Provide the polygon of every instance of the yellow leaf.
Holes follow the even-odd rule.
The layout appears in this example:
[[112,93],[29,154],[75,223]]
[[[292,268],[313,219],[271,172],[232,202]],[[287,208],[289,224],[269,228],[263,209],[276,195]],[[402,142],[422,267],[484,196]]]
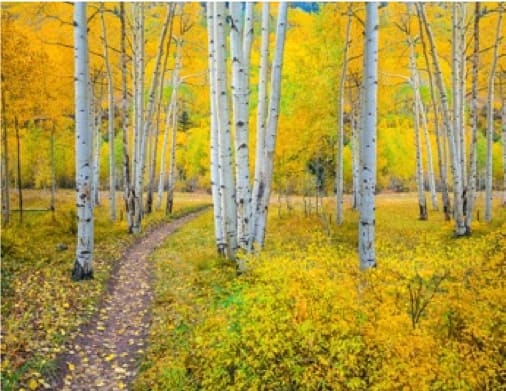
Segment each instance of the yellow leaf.
[[75,369],[75,368],[74,364],[73,364],[69,362],[66,364],[68,365],[68,369],[71,371],[74,371]]
[[38,383],[35,379],[31,379],[28,383],[28,386],[30,390],[36,390],[38,387]]
[[105,361],[108,361],[106,362],[110,361],[116,357],[116,355],[115,354],[111,354],[105,357]]
[[118,388],[120,389],[124,389],[125,388],[125,384],[123,382],[119,382],[118,384]]

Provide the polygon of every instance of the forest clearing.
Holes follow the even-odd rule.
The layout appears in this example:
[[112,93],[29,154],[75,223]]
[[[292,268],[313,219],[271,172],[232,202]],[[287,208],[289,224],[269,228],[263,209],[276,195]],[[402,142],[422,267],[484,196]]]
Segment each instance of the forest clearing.
[[506,329],[504,275],[506,260],[506,53],[505,2],[400,3],[388,2],[261,2],[14,2],[1,4],[1,390],[500,390],[506,386]]

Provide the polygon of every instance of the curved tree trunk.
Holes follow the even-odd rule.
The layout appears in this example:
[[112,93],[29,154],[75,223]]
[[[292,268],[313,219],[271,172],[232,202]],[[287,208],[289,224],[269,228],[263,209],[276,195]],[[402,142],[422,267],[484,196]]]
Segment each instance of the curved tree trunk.
[[76,281],[93,277],[92,261],[93,257],[93,213],[91,187],[91,179],[92,175],[90,157],[90,136],[88,120],[88,64],[87,53],[88,49],[86,3],[74,3],[74,18],[75,88],[76,158],[76,201],[78,222],[77,223],[77,236],[76,257],[72,276]]
[[283,2],[279,4],[274,57],[272,62],[271,87],[268,115],[266,127],[265,140],[264,163],[260,174],[257,206],[255,222],[255,240],[262,248],[264,243],[267,218],[268,209],[272,184],[274,151],[276,142],[279,111],[279,105],[281,94],[281,79],[287,20],[287,10],[288,4]]
[[365,48],[364,47],[365,64],[363,80],[365,95],[363,113],[363,126],[360,147],[362,163],[360,181],[360,191],[361,195],[359,225],[359,246],[360,266],[362,270],[376,266],[375,249],[375,195],[376,173],[376,137],[377,115],[377,92],[378,70],[378,40],[379,36],[378,29],[378,3],[367,2],[366,7]]

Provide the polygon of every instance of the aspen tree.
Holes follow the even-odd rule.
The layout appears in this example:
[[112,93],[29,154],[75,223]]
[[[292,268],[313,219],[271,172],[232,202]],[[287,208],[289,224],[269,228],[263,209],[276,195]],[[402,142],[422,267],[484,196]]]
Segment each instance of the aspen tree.
[[[153,195],[155,183],[155,177],[158,146],[158,141],[160,125],[160,116],[162,109],[162,105],[165,83],[165,75],[167,68],[168,59],[170,51],[172,39],[172,35],[174,19],[175,6],[173,3],[170,9],[171,16],[170,17],[170,26],[166,46],[164,59],[162,67],[157,107],[157,115],[152,151],[150,159],[151,159],[149,178],[149,182],[147,200],[147,207],[148,211],[151,211],[153,199]],[[159,202],[157,205],[157,209],[159,209],[161,205],[161,200],[159,197]],[[163,183],[162,185],[162,189],[159,195],[163,197]],[[160,172],[164,169],[160,166]],[[163,153],[162,158],[163,160]]]
[[102,30],[102,37],[104,56],[104,61],[107,75],[108,97],[108,134],[109,156],[109,190],[110,212],[110,217],[111,221],[116,221],[115,184],[115,167],[114,144],[115,135],[114,126],[114,95],[113,76],[109,56],[109,51],[106,26],[104,14],[104,3],[100,3],[100,14]]
[[[500,88],[501,86],[500,94],[502,97],[502,111],[501,115],[502,135],[503,159],[503,201],[502,203],[503,207],[506,207],[506,96],[503,91],[503,86],[504,82],[501,77],[501,81]],[[505,75],[505,72],[503,71],[502,75]]]
[[[2,121],[2,144],[3,148],[2,159],[2,165],[1,167],[3,175],[2,176],[3,182],[2,191],[2,202],[3,224],[8,224],[10,219],[10,200],[9,202],[10,194],[9,189],[10,185],[8,145],[7,122],[4,114]],[[5,113],[5,99],[4,94],[0,94],[2,95],[2,112]]]
[[500,43],[502,28],[502,20],[504,8],[504,3],[500,3],[499,13],[497,21],[496,35],[494,45],[493,55],[488,84],[487,113],[487,148],[486,171],[485,194],[485,213],[484,217],[485,221],[490,222],[492,218],[493,180],[492,175],[492,152],[494,128],[494,84],[498,57],[499,43]]
[[144,122],[144,3],[137,3],[134,8],[135,12],[134,19],[134,26],[136,46],[135,47],[135,58],[134,69],[136,85],[134,97],[136,101],[136,111],[134,141],[134,174],[133,178],[134,194],[134,213],[132,227],[132,232],[136,233],[140,232],[141,228],[143,188],[143,171],[144,164],[143,160],[145,151]]
[[208,40],[208,60],[210,92],[210,159],[211,169],[210,173],[211,179],[211,186],[214,214],[215,240],[218,254],[223,255],[225,247],[224,238],[223,216],[220,187],[219,167],[218,164],[219,157],[218,132],[216,100],[216,57],[214,35],[214,4],[210,2],[206,3]]
[[99,192],[99,184],[100,180],[99,176],[100,172],[100,153],[102,141],[101,131],[101,127],[102,109],[98,103],[99,108],[98,112],[94,119],[95,133],[94,148],[95,152],[95,156],[93,162],[93,195],[94,205],[100,205]]
[[259,246],[263,247],[265,236],[268,209],[272,185],[273,167],[273,162],[277,131],[279,112],[279,105],[281,94],[281,78],[286,31],[287,17],[287,10],[288,4],[284,2],[279,4],[276,34],[276,39],[274,55],[272,64],[271,79],[268,113],[265,130],[264,151],[262,170],[260,174],[257,206],[255,222],[255,239]]
[[480,3],[476,1],[475,5],[473,38],[474,44],[472,62],[471,112],[471,134],[470,157],[469,161],[470,163],[468,183],[467,203],[465,223],[467,232],[471,232],[471,225],[476,195],[477,171],[477,154],[478,110],[478,83],[479,61],[479,37],[480,7]]
[[340,79],[338,97],[338,135],[337,150],[336,185],[336,224],[342,224],[343,220],[343,151],[344,145],[343,141],[344,137],[344,104],[345,84],[347,72],[349,47],[351,42],[351,36],[352,18],[353,16],[352,9],[351,3],[348,8],[348,21],[347,21],[343,55],[343,60]]
[[461,174],[457,152],[457,147],[458,143],[455,142],[455,135],[450,118],[450,113],[447,96],[442,76],[437,50],[431,28],[427,20],[423,3],[417,3],[417,8],[425,29],[429,42],[430,49],[434,70],[435,81],[439,91],[444,125],[446,130],[448,139],[450,154],[452,174],[453,176],[454,198],[455,236],[461,236],[466,234],[466,230],[463,217],[463,190]]
[[243,53],[243,43],[241,39],[243,35],[243,30],[241,14],[241,3],[233,1],[230,5],[231,19],[230,40],[232,63],[232,101],[235,142],[236,184],[237,225],[238,245],[243,248],[247,248],[249,236],[250,200],[249,179],[249,156],[247,118],[248,114],[246,110],[248,106],[247,102],[248,98],[245,88],[245,79],[249,76],[245,67],[245,53]]
[[[252,210],[250,222],[250,233],[249,246],[250,250],[255,238],[256,222],[258,214],[259,198],[263,195],[259,193],[260,189],[260,177],[264,161],[265,137],[267,94],[267,79],[269,63],[269,2],[262,3],[261,32],[260,65],[259,70],[257,121],[256,141],[255,162],[255,167],[254,180],[252,192]],[[265,190],[262,187],[262,192]]]
[[360,266],[362,270],[376,266],[375,245],[375,192],[376,170],[376,143],[377,109],[378,63],[378,40],[379,36],[378,29],[378,3],[367,2],[366,9],[365,44],[364,52],[365,62],[363,81],[364,87],[363,127],[360,145],[361,158],[360,191],[359,246]]
[[432,107],[434,126],[434,131],[436,138],[436,142],[438,161],[439,174],[443,205],[443,210],[446,221],[450,220],[450,213],[451,209],[448,191],[447,170],[443,150],[443,144],[445,144],[444,137],[441,133],[439,123],[439,115],[438,104],[435,90],[432,70],[424,37],[422,18],[418,16],[420,40],[427,70]]
[[76,257],[72,274],[74,280],[93,278],[93,269],[92,265],[93,255],[93,228],[94,227],[91,187],[91,167],[89,142],[90,142],[88,103],[89,98],[88,91],[88,64],[87,57],[88,45],[87,30],[86,3],[74,3],[74,23],[75,95],[76,151],[76,201],[78,222],[77,223],[77,236]]
[[[158,88],[158,83],[160,80],[160,67],[161,67],[163,51],[165,39],[170,22],[172,18],[172,4],[167,4],[166,14],[162,29],[158,43],[158,50],[156,54],[155,67],[149,93],[148,103],[146,109],[146,121],[144,125],[144,137],[146,138],[145,147],[146,149],[149,139],[149,135],[151,134],[153,121],[153,117],[155,109],[155,102],[156,92]],[[146,212],[151,213],[153,202],[153,192],[151,188],[151,182],[149,182],[146,206]],[[155,138],[154,143],[156,144],[157,140]],[[151,167],[150,169],[150,178],[151,176]],[[151,159],[150,162],[154,162]],[[144,173],[144,168],[142,170]]]
[[228,96],[226,74],[226,56],[225,23],[225,10],[224,3],[214,3],[214,36],[216,59],[216,87],[217,117],[219,141],[219,162],[221,199],[226,247],[225,252],[228,259],[236,259],[237,241],[237,227],[234,179],[232,173],[232,158],[231,135],[228,102]]
[[123,195],[127,219],[128,231],[132,233],[134,202],[130,178],[130,161],[128,141],[128,130],[129,126],[128,119],[128,99],[127,76],[126,40],[126,31],[125,10],[124,3],[120,2],[120,10],[121,36],[120,41],[121,49],[121,65],[122,87],[122,141],[123,159],[122,163],[123,167],[123,182],[124,190]]

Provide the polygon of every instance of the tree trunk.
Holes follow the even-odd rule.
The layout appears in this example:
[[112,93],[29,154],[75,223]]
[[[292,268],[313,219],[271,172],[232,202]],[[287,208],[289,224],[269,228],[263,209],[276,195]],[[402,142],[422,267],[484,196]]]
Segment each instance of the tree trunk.
[[217,115],[216,102],[216,57],[214,35],[214,6],[212,2],[206,3],[208,36],[209,70],[210,100],[210,138],[211,188],[213,202],[214,214],[215,240],[218,254],[224,255],[225,244],[224,241],[223,212],[221,208],[220,180],[219,175],[219,169],[218,165],[219,155]]
[[[177,102],[177,92],[174,95],[174,103],[172,109],[172,128],[171,143],[169,164],[168,185],[167,193],[166,210],[166,215],[170,215],[172,213],[173,209],[174,198],[176,166],[176,152],[177,130],[177,115],[178,111]],[[180,49],[180,44],[178,41],[178,52]]]
[[[351,117],[351,129],[352,135],[351,139],[352,147],[352,177],[353,191],[352,208],[356,210],[359,205],[359,172],[359,139],[358,130],[356,124],[357,121],[356,116],[356,109],[352,106]],[[350,94],[350,102],[352,102],[351,99],[351,91]],[[350,92],[352,89],[350,86]]]
[[249,185],[249,152],[248,117],[248,93],[245,89],[245,79],[249,77],[249,71],[245,66],[245,56],[241,39],[243,35],[242,21],[241,17],[242,3],[236,2],[230,2],[231,22],[230,39],[232,62],[232,100],[235,141],[236,183],[237,232],[237,240],[240,247],[246,249],[248,245],[249,233],[249,224],[251,201]]
[[51,193],[50,208],[53,213],[53,217],[54,215],[55,207],[56,189],[55,166],[55,138],[56,122],[52,119],[52,125],[50,137],[50,160],[51,158],[50,167]]
[[88,49],[86,3],[74,3],[74,19],[75,85],[76,160],[76,201],[78,222],[77,223],[77,235],[76,258],[72,275],[73,280],[93,278],[92,262],[93,258],[93,230],[94,226],[91,187],[91,179],[92,175],[89,148],[90,135],[88,123],[88,62],[87,53]]
[[478,110],[478,83],[479,61],[479,32],[480,10],[480,2],[475,2],[474,25],[474,30],[473,35],[474,45],[472,61],[472,85],[471,108],[471,132],[470,161],[467,197],[466,214],[465,223],[467,232],[471,234],[471,226],[476,196],[477,172],[477,154]]
[[360,145],[362,166],[361,166],[360,189],[361,194],[359,230],[359,246],[360,266],[362,270],[376,266],[375,249],[375,191],[376,169],[376,148],[377,102],[378,60],[378,3],[368,3],[366,5],[365,50],[365,64],[363,80],[365,91],[365,97],[363,113],[363,122],[364,126]]
[[23,197],[22,190],[21,167],[21,159],[20,144],[19,129],[19,125],[17,117],[15,117],[15,131],[17,147],[17,175],[18,195],[18,199],[19,219],[19,223],[22,223],[23,219]]
[[2,120],[2,139],[3,143],[2,164],[3,179],[2,196],[2,202],[3,224],[8,224],[10,219],[10,196],[9,192],[10,182],[9,168],[8,147],[7,120],[6,122],[5,115],[6,112],[5,107],[4,94],[2,94],[2,111],[4,114]]
[[130,177],[130,162],[128,140],[128,130],[129,126],[128,121],[128,98],[127,75],[126,42],[126,33],[125,12],[124,3],[120,2],[120,9],[121,35],[121,63],[122,85],[122,128],[123,170],[123,180],[124,190],[123,195],[127,219],[128,232],[132,233],[132,229],[134,210],[134,197],[131,186]]
[[351,43],[352,10],[352,7],[350,3],[348,10],[348,20],[346,28],[346,32],[344,46],[343,60],[338,95],[338,134],[337,150],[336,185],[336,224],[342,224],[343,220],[343,151],[344,145],[343,141],[344,137],[344,104],[345,84],[347,72],[349,47]]
[[143,204],[143,190],[144,160],[146,147],[146,134],[144,124],[144,3],[135,4],[134,28],[136,41],[136,59],[135,64],[136,84],[135,95],[137,110],[134,147],[135,151],[135,157],[134,161],[135,169],[133,183],[134,181],[134,215],[132,229],[133,234],[141,231],[141,223]]
[[[252,212],[250,222],[250,236],[248,246],[251,251],[255,237],[256,221],[258,214],[258,200],[263,196],[260,193],[260,177],[264,161],[265,143],[265,137],[267,93],[267,79],[269,64],[269,3],[265,1],[262,5],[261,36],[260,63],[259,71],[257,121],[255,161],[255,167],[254,180],[252,192]],[[262,187],[262,194],[264,190]]]
[[[153,79],[151,82],[151,87],[149,92],[149,96],[147,109],[146,120],[144,131],[144,136],[146,139],[145,143],[147,144],[149,135],[151,132],[151,127],[155,105],[155,100],[156,92],[160,78],[160,66],[161,66],[163,50],[165,39],[170,22],[172,20],[173,6],[167,3],[167,12],[160,36],[158,47],[158,51],[156,55],[155,68],[153,75]],[[150,181],[148,185],[146,208],[146,213],[151,213],[153,202],[153,191],[151,179],[155,175],[153,171],[153,175],[151,175],[151,171],[154,170],[154,166],[156,163],[156,158],[152,167],[150,167],[149,172]],[[157,134],[154,143],[156,144],[158,136]],[[149,162],[153,163],[152,158]],[[141,169],[144,173],[144,168]]]
[[463,202],[463,189],[462,184],[461,171],[458,158],[457,149],[458,144],[455,140],[455,135],[451,126],[449,105],[443,80],[433,34],[425,14],[424,4],[417,3],[419,14],[422,19],[429,41],[432,57],[436,82],[440,95],[444,125],[446,129],[448,138],[452,168],[454,191],[454,205],[455,227],[455,236],[461,236],[466,234],[462,210]]
[[420,39],[423,50],[424,57],[427,69],[428,75],[434,121],[434,131],[436,138],[439,171],[443,205],[443,211],[445,215],[445,218],[448,222],[450,219],[451,209],[448,191],[448,186],[446,164],[445,155],[443,152],[444,136],[441,135],[439,123],[439,115],[438,104],[435,91],[433,76],[426,45],[425,43],[422,19],[423,18],[419,17],[419,27]]
[[501,116],[502,128],[502,136],[503,156],[503,204],[502,202],[503,207],[506,207],[506,96],[502,93],[503,83],[501,83],[501,91],[500,95],[502,96],[502,112]]
[[[175,5],[173,3],[170,12],[171,12],[169,34],[167,39],[165,55],[161,71],[159,95],[158,99],[156,123],[152,153],[150,158],[151,160],[149,178],[149,184],[147,198],[147,208],[149,214],[151,212],[153,200],[153,193],[155,189],[155,179],[156,165],[158,150],[158,143],[160,123],[160,113],[161,115],[163,97],[165,84],[165,76],[172,39],[173,24],[174,20]],[[163,183],[162,186],[162,191],[159,190],[159,200],[157,204],[157,209],[160,209],[161,203],[160,197],[163,196]],[[160,166],[160,172],[164,169]],[[164,135],[164,143],[165,141],[166,132]],[[163,154],[162,156],[162,162],[163,160]]]
[[272,64],[271,83],[268,116],[266,125],[265,140],[264,163],[260,174],[257,206],[255,222],[255,240],[262,248],[264,243],[267,218],[268,209],[272,185],[273,167],[273,163],[279,113],[279,105],[281,93],[281,78],[285,40],[287,19],[287,3],[279,3],[275,50]]
[[[466,95],[466,79],[467,75],[466,64],[466,3],[459,3],[460,12],[459,29],[459,50],[458,54],[460,57],[460,75],[459,80],[460,84],[459,88],[460,96],[459,95],[460,103],[460,121],[459,128],[461,133],[460,138],[461,170],[464,191],[467,192],[467,172],[466,149],[466,126],[465,113],[466,103],[465,99]],[[466,203],[465,196],[464,194],[464,203]]]
[[494,128],[494,85],[500,39],[502,30],[501,29],[504,4],[500,4],[494,47],[492,64],[489,77],[488,86],[487,113],[487,149],[486,172],[485,201],[485,209],[484,220],[489,223],[492,219],[493,182],[492,171],[492,152]]
[[111,221],[116,221],[115,185],[115,165],[114,142],[115,135],[114,126],[114,96],[113,77],[110,62],[109,60],[107,34],[104,12],[104,3],[100,3],[100,11],[102,30],[102,38],[104,50],[104,61],[107,75],[108,95],[108,134],[109,156],[109,190],[110,212],[110,217]]
[[220,178],[222,209],[224,213],[223,219],[226,245],[225,253],[227,258],[235,260],[237,247],[237,218],[235,198],[235,189],[232,171],[232,159],[231,136],[228,102],[228,96],[226,74],[226,60],[225,19],[225,10],[224,3],[214,3],[214,27],[216,55],[216,80],[217,102],[217,117],[219,140],[219,156]]

